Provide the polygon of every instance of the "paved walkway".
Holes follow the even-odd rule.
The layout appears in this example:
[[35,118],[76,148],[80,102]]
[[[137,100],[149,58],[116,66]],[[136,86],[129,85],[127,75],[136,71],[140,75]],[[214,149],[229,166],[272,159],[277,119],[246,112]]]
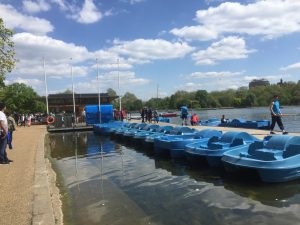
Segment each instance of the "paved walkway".
[[13,141],[14,149],[12,150],[7,149],[8,157],[14,161],[8,165],[0,165],[0,225],[7,225],[52,224],[57,224],[61,223],[61,218],[56,218],[53,208],[57,208],[52,198],[59,196],[59,194],[53,195],[53,191],[48,187],[53,187],[53,174],[49,165],[48,160],[44,158],[44,138],[47,131],[45,126],[34,126],[30,127],[19,127],[14,133]]

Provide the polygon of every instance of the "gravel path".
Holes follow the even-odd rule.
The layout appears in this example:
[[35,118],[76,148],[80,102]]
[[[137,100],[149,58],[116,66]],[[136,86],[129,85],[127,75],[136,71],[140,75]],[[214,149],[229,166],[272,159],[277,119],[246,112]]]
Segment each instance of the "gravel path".
[[0,224],[3,225],[52,224],[58,224],[62,222],[54,216],[53,209],[57,206],[53,205],[51,185],[53,182],[53,173],[49,167],[48,160],[44,158],[44,137],[47,132],[45,126],[33,126],[31,127],[18,127],[14,133],[13,142],[14,149],[12,151],[7,148],[8,158],[13,160],[12,163],[5,165],[0,164]]

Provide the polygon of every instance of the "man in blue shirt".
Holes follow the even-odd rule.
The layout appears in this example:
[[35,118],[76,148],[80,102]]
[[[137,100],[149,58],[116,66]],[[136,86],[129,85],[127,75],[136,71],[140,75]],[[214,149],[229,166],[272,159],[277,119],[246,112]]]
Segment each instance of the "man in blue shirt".
[[276,121],[283,134],[288,134],[288,132],[284,130],[284,128],[281,117],[282,117],[282,114],[280,110],[280,106],[278,98],[279,98],[278,95],[274,95],[273,100],[271,103],[270,108],[271,115],[272,119],[272,121],[270,129],[271,129],[270,134],[274,134],[276,133],[273,131],[276,123]]

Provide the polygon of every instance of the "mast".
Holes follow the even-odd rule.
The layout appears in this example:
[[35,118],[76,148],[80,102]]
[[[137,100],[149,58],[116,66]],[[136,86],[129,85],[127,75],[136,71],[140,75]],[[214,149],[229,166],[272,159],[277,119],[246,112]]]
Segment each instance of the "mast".
[[48,95],[47,80],[46,76],[45,63],[45,59],[43,56],[43,63],[44,75],[45,89],[46,101],[46,105],[47,115],[49,115],[48,99]]
[[73,102],[73,106],[74,120],[74,124],[76,124],[76,116],[75,101],[74,86],[73,70],[72,62],[72,58],[70,58],[71,62],[71,70],[72,84],[72,88]]
[[119,116],[121,120],[121,115],[122,107],[121,98],[120,85],[120,81],[119,66],[119,58],[117,59],[118,71],[118,85],[119,99]]
[[101,107],[100,109],[101,105],[100,91],[100,87],[99,72],[99,67],[98,58],[96,59],[97,65],[97,76],[98,92],[98,102],[99,116],[99,120],[100,124],[102,123],[101,118]]

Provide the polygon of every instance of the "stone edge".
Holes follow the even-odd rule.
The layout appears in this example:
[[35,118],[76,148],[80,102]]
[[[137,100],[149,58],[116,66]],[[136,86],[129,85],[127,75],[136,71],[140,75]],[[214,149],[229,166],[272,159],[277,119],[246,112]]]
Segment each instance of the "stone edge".
[[62,203],[61,203],[59,190],[56,184],[56,174],[52,168],[49,160],[45,156],[45,142],[46,132],[43,136],[39,142],[36,147],[35,172],[34,178],[33,195],[33,206],[32,225],[62,225],[63,223]]

